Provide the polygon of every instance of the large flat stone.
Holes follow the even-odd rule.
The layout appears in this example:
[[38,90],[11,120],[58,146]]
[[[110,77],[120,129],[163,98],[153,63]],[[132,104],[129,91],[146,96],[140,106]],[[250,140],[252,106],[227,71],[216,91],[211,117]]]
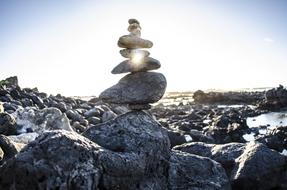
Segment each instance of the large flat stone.
[[115,85],[107,89],[100,94],[99,98],[103,100],[104,102],[120,104],[145,104],[157,102],[164,94],[166,87],[167,83],[165,78],[163,74],[154,72],[140,72],[136,73],[129,74],[124,77]]

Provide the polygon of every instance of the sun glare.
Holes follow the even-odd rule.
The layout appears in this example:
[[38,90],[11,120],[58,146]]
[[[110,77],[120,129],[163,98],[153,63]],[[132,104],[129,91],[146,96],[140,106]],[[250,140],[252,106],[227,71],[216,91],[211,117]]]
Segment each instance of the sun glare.
[[131,60],[131,61],[133,64],[137,64],[137,65],[141,63],[142,63],[142,61],[144,57],[144,55],[142,53],[136,52],[134,53],[133,54]]

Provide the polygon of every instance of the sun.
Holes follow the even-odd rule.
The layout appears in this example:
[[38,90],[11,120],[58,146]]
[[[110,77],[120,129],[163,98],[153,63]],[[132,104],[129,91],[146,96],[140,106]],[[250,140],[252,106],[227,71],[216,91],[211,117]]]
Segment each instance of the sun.
[[144,54],[139,52],[134,52],[131,57],[131,61],[132,63],[137,65],[142,63],[144,56]]

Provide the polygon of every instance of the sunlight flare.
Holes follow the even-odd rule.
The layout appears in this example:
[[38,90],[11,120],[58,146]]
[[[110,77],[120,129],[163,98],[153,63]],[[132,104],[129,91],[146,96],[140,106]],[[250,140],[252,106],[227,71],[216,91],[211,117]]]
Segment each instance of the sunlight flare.
[[137,65],[142,63],[144,56],[144,54],[139,52],[134,52],[132,56],[131,61],[132,63]]

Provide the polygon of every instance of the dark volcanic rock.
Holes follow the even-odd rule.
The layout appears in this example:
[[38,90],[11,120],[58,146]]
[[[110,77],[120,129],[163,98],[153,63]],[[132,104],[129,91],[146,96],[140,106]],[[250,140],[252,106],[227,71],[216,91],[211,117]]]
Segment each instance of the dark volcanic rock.
[[17,129],[19,133],[27,132],[27,130],[31,132],[36,132],[39,134],[43,133],[45,130],[49,130],[62,129],[69,131],[73,131],[69,123],[69,121],[66,115],[62,113],[59,109],[55,108],[47,108],[40,110],[35,109],[37,108],[31,108],[27,107],[27,108],[18,110],[14,113],[13,114],[17,119],[16,123],[18,124],[18,128]]
[[278,126],[274,128],[267,128],[267,134],[262,137],[256,138],[256,140],[262,143],[267,145],[269,148],[274,149],[280,152],[281,152],[285,149],[287,149],[287,126]]
[[284,182],[284,172],[286,172],[286,162],[284,156],[279,154],[279,153],[268,148],[264,145],[260,143],[250,143],[246,144],[238,143],[233,143],[222,145],[216,145],[200,143],[188,143],[190,144],[181,145],[173,148],[173,149],[208,157],[222,164],[226,171],[229,177],[232,184],[232,189],[238,190],[261,189],[265,190],[270,189],[284,189],[286,186],[286,182]]
[[279,111],[283,109],[286,110],[287,106],[287,89],[286,89],[281,85],[278,86],[280,87],[268,90],[265,94],[265,99],[261,102],[260,103],[258,107],[261,109],[263,109],[271,111]]
[[18,189],[16,190],[27,189],[33,190],[40,189],[80,189],[84,190],[88,189],[90,190],[97,189],[101,173],[101,169],[97,167],[98,165],[98,153],[102,149],[94,143],[75,133],[64,131],[55,131],[46,133],[23,149],[16,157],[9,160],[0,168],[0,189]]
[[170,161],[169,176],[169,180],[170,190],[188,189],[205,190],[231,190],[230,184],[227,176],[224,170],[220,164],[208,158],[203,157],[182,152],[178,151],[173,151],[171,155]]
[[119,116],[114,119],[99,125],[90,128],[82,134],[88,138],[107,149],[112,150],[116,152],[135,152],[141,155],[143,160],[147,159],[158,160],[155,162],[160,162],[163,158],[168,159],[169,157],[169,150],[170,144],[167,133],[151,116],[142,111],[133,111]]
[[17,143],[14,142],[6,136],[4,135],[0,135],[0,147],[2,151],[1,152],[3,151],[4,155],[1,161],[1,158],[0,160],[1,164],[7,160],[13,157],[22,149],[24,145]]
[[162,74],[154,72],[140,72],[136,73],[129,74],[124,77],[115,85],[107,89],[103,92],[99,96],[104,102],[120,104],[145,104],[157,102],[164,94],[167,85],[165,77]]
[[[142,178],[153,179],[160,188],[161,189],[166,189],[167,182],[164,174],[168,167],[168,163],[170,152],[169,148],[170,146],[169,140],[166,132],[151,116],[141,111],[133,111],[119,116],[114,119],[90,128],[82,134],[83,135],[101,146],[114,152],[112,158],[109,154],[104,158],[107,165],[103,166],[107,172],[104,177],[107,180],[103,182],[108,189],[117,189],[116,186],[120,189],[142,189],[136,187],[135,184],[142,184],[147,182]],[[127,179],[131,182],[127,185]]]
[[18,87],[18,80],[17,76],[14,76],[7,78],[4,80],[0,81],[0,87],[3,86],[7,87],[8,88],[14,88]]
[[149,57],[144,57],[138,64],[133,62],[133,59],[124,61],[122,62],[118,65],[112,70],[112,74],[118,74],[130,72],[141,72],[145,71],[154,70],[160,68],[160,66],[161,66],[159,61],[153,58]]
[[221,143],[240,142],[246,142],[243,137],[243,135],[249,131],[249,129],[246,123],[246,119],[242,118],[240,113],[235,112],[229,112],[213,118],[213,122],[212,123],[209,127],[208,131],[206,131],[206,135],[210,136],[214,139],[216,143],[223,144]]
[[255,104],[263,100],[264,96],[265,95],[261,92],[210,92],[206,93],[200,90],[199,90],[195,92],[194,93],[193,98],[195,102],[200,103],[211,103],[230,104]]
[[12,135],[16,134],[16,123],[15,119],[12,115],[5,113],[0,113],[0,134],[8,135]]

